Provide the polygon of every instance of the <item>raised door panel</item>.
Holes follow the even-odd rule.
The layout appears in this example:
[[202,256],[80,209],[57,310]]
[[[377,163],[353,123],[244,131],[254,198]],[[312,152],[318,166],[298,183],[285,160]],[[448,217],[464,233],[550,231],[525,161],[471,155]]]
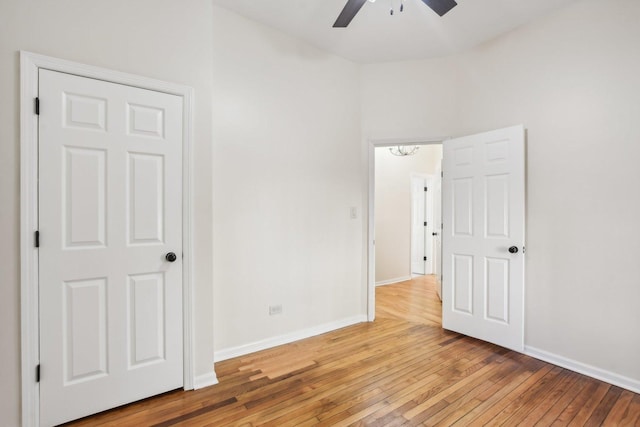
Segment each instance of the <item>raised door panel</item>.
[[63,198],[62,208],[63,212],[64,248],[69,249],[86,249],[106,246],[106,222],[107,218],[106,207],[106,152],[103,150],[72,147],[64,147],[63,152],[62,173],[64,178],[64,184],[62,188]]
[[63,284],[63,356],[64,382],[66,386],[99,378],[108,374],[107,310],[107,278],[95,278],[82,280],[68,281]]
[[129,135],[140,136],[154,138],[163,139],[165,134],[165,112],[163,108],[152,106],[139,105],[127,103],[127,131]]
[[129,343],[129,368],[136,368],[165,360],[166,327],[165,306],[165,279],[163,273],[147,274],[129,276],[128,291],[128,313],[129,323],[128,327]]
[[452,212],[453,234],[456,236],[473,236],[473,191],[474,187],[472,178],[458,178],[453,181],[453,193],[452,197],[453,205]]
[[127,190],[128,194],[128,218],[127,222],[128,234],[128,243],[131,245],[164,243],[165,218],[164,210],[165,178],[164,155],[129,153]]
[[495,141],[485,142],[486,163],[488,165],[507,162],[509,158],[509,140],[499,140]]
[[103,132],[107,130],[107,99],[93,96],[68,93],[63,93],[63,102],[64,106],[63,115],[63,126],[67,128],[75,128],[83,130],[90,130]]
[[484,285],[485,297],[485,318],[491,320],[509,324],[509,260],[496,258],[487,257],[485,260],[485,281]]
[[474,146],[462,146],[454,149],[453,152],[453,163],[457,168],[469,166],[473,166],[474,154]]
[[509,174],[501,174],[499,175],[485,176],[485,237],[492,238],[509,238],[509,208],[510,204],[509,197]]
[[453,293],[453,310],[460,313],[473,314],[473,300],[474,296],[473,287],[473,256],[455,254],[453,257],[453,270],[451,275],[452,279]]

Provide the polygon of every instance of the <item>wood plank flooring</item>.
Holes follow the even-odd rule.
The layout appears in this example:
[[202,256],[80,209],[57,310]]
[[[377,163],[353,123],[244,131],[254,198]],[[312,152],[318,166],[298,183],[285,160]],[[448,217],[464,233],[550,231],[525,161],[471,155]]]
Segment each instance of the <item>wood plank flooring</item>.
[[96,415],[70,424],[74,426],[345,426],[474,426],[479,425],[498,426],[640,426],[640,395],[490,344],[443,330],[440,325],[441,305],[436,295],[432,275],[377,289],[377,318],[375,322],[359,324],[319,336],[215,364],[220,384],[202,390],[187,392],[175,391]]

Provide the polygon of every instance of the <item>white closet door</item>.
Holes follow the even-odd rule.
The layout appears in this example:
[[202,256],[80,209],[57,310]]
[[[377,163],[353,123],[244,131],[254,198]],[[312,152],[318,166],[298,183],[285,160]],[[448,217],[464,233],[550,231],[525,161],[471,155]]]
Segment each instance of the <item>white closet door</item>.
[[58,424],[176,388],[183,385],[182,331],[182,97],[51,71],[41,70],[39,76],[40,115],[39,120],[39,169],[40,289],[41,423],[45,426]]

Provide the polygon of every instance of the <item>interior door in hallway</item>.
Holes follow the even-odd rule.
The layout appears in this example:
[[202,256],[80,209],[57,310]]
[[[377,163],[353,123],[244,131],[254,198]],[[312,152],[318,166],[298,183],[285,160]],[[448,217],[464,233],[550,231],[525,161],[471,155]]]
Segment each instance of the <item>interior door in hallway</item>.
[[40,419],[43,426],[54,425],[180,387],[183,383],[182,292],[182,97],[46,70],[40,70],[39,79],[39,227],[41,239],[40,252]]
[[411,179],[411,200],[412,204],[411,211],[411,273],[423,275],[428,272],[427,264],[428,260],[426,246],[427,204],[427,183],[425,178],[420,176],[413,176]]
[[443,145],[443,328],[455,331],[519,351],[524,349],[524,263],[525,213],[525,150],[524,127],[518,126],[446,141]]
[[414,175],[411,179],[411,201],[412,205],[411,216],[411,273],[420,275],[429,274],[433,274],[433,240],[432,236],[433,224],[433,208],[432,204],[433,184],[433,177],[429,175]]

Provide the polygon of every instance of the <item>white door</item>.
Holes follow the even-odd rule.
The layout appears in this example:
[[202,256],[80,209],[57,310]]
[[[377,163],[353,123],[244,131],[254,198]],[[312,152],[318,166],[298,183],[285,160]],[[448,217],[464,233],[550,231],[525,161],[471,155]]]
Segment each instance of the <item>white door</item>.
[[524,303],[524,189],[524,153],[524,127],[518,126],[447,141],[443,143],[443,215],[444,219],[443,244],[443,328],[455,331],[519,351],[523,351]]
[[412,193],[412,209],[411,216],[412,220],[411,233],[411,273],[423,275],[426,274],[426,265],[427,260],[426,247],[426,207],[427,203],[426,192],[427,186],[425,178],[415,176],[411,178]]
[[433,205],[433,243],[434,250],[433,251],[433,270],[435,277],[436,275],[437,293],[438,297],[442,300],[442,244],[441,238],[442,232],[442,193],[441,164],[439,164],[437,170],[437,174],[434,180]]
[[40,410],[42,426],[54,425],[177,388],[183,385],[182,331],[182,97],[46,70],[39,70],[39,125],[40,335]]
[[433,241],[432,236],[433,224],[433,208],[432,204],[433,184],[434,181],[432,176],[413,176],[411,179],[412,192],[411,233],[411,273],[422,275],[433,273]]

